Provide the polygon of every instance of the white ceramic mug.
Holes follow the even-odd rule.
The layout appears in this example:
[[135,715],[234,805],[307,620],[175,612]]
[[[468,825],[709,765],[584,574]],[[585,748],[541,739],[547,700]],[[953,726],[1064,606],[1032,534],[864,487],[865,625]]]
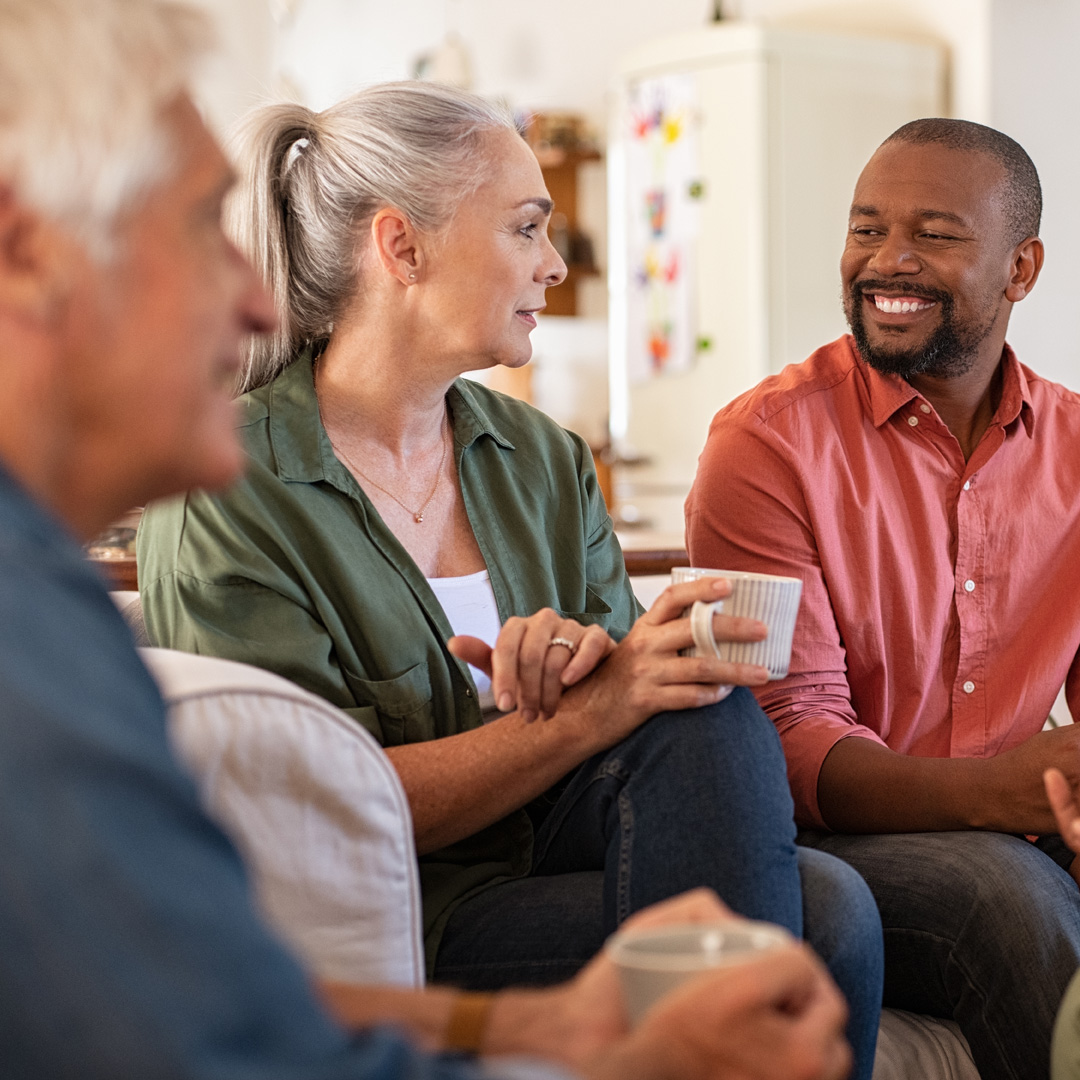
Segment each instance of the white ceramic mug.
[[741,920],[730,920],[725,922],[685,924],[621,931],[611,936],[604,949],[616,966],[628,1015],[635,1026],[655,1002],[687,980],[707,970],[738,964],[793,940],[786,930],[773,924]]
[[[711,602],[696,601],[689,611],[695,644],[687,655],[713,655],[724,661],[757,664],[767,668],[770,679],[781,679],[788,675],[793,636],[802,587],[801,579],[780,576],[706,568],[677,567],[672,570],[672,583],[677,584],[710,576],[721,576],[731,581],[733,591],[727,598]],[[718,641],[714,638],[712,617],[715,612],[756,619],[768,627],[768,636],[761,642],[740,642]]]

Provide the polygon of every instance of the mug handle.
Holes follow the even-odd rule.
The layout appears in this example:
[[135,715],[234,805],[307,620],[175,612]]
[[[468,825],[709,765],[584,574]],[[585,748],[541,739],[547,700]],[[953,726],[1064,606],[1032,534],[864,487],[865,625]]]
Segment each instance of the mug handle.
[[713,614],[723,611],[724,599],[709,602],[705,601],[695,601],[691,608],[690,617],[692,635],[695,646],[707,655],[711,654],[719,658],[717,643],[713,634]]

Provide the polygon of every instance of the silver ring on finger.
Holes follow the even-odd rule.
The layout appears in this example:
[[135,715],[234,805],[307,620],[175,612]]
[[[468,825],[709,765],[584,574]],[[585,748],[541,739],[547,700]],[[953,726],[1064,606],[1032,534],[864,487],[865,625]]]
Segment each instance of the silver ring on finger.
[[560,636],[555,636],[550,639],[547,648],[549,649],[554,646],[563,646],[567,648],[572,656],[577,652],[577,645],[567,638]]

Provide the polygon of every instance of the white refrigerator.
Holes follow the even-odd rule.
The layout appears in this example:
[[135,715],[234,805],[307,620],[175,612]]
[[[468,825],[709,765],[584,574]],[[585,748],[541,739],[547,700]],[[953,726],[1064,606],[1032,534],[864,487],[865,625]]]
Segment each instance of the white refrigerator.
[[626,57],[617,70],[609,145],[609,358],[611,425],[615,451],[626,462],[616,469],[616,498],[624,520],[636,517],[667,538],[682,536],[682,508],[711,419],[722,404],[844,332],[838,269],[853,186],[861,168],[882,139],[909,119],[945,114],[945,54],[937,44],[733,23],[723,23],[647,44]]

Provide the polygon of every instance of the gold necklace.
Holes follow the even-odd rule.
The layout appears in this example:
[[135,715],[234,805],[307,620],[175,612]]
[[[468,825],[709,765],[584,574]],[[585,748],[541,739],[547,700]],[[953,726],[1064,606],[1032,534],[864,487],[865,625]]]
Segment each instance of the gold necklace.
[[387,495],[410,514],[418,525],[423,522],[424,512],[435,496],[441,484],[442,474],[449,446],[449,442],[446,437],[446,431],[449,426],[445,412],[441,428],[443,447],[437,471],[435,483],[429,495],[418,509],[414,510],[408,506],[393,493],[375,481],[357,466],[340,447],[331,440],[331,445],[334,450],[356,474],[357,473],[377,489]]

